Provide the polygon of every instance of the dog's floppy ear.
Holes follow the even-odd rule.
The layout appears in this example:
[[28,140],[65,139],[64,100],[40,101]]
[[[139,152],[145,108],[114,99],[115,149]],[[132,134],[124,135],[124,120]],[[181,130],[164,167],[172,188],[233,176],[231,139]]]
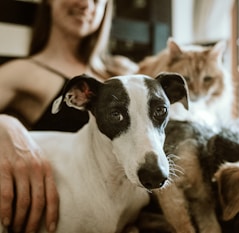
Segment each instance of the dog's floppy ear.
[[186,82],[183,77],[179,74],[175,73],[161,73],[155,78],[160,81],[161,85],[164,90],[166,94],[169,99],[170,103],[172,104],[179,101],[180,102],[183,104],[186,109],[188,109],[188,90]]
[[239,166],[236,162],[235,164],[231,163],[227,163],[223,165],[222,165],[214,175],[213,180],[217,182],[218,188],[218,193],[221,206],[222,210],[222,217],[224,221],[228,221],[234,218],[239,211],[239,194],[238,196],[239,190]]
[[103,84],[94,78],[84,74],[83,75],[77,76],[69,80],[63,90],[63,92],[61,96],[54,101],[52,108],[52,112],[53,114],[57,113],[61,109],[63,102],[67,102],[65,103],[70,107],[74,107],[74,108],[82,110],[82,109],[86,109],[91,100],[96,97],[99,87]]

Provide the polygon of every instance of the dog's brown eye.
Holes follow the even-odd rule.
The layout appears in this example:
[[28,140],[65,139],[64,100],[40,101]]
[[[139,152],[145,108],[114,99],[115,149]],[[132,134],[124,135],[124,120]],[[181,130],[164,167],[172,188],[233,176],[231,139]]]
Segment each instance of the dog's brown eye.
[[155,110],[153,116],[155,120],[163,119],[161,118],[164,117],[167,113],[167,108],[164,106],[158,106]]
[[116,111],[112,112],[111,111],[111,116],[112,120],[117,121],[118,121],[118,122],[123,120],[123,116],[120,112]]

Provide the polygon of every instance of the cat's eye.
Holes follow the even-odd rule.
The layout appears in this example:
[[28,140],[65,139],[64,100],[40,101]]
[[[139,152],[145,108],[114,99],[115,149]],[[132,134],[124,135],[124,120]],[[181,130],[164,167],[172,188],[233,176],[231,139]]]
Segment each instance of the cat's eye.
[[209,76],[205,76],[204,79],[204,83],[211,83],[213,81],[213,77]]

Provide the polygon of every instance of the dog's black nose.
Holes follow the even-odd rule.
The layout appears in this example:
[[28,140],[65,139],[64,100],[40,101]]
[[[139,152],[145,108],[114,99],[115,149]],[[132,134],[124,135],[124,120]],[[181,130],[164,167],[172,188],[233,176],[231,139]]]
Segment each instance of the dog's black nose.
[[150,190],[153,189],[159,188],[163,186],[163,185],[167,179],[168,178],[164,175],[162,173],[160,170],[152,170],[148,168],[143,167],[139,169],[138,174],[139,179],[142,184],[145,188]]
[[162,169],[159,168],[157,156],[154,152],[148,152],[145,156],[145,163],[143,163],[140,167],[138,171],[138,177],[142,185],[149,190],[158,188],[162,187],[165,182],[167,179],[167,172]]

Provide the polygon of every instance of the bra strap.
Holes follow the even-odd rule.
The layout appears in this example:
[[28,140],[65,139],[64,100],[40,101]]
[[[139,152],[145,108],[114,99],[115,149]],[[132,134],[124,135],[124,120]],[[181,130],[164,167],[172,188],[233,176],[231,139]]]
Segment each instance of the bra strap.
[[42,67],[43,68],[49,71],[58,75],[63,78],[68,80],[69,78],[68,76],[57,70],[43,63],[33,59],[30,59],[28,60],[35,64]]

